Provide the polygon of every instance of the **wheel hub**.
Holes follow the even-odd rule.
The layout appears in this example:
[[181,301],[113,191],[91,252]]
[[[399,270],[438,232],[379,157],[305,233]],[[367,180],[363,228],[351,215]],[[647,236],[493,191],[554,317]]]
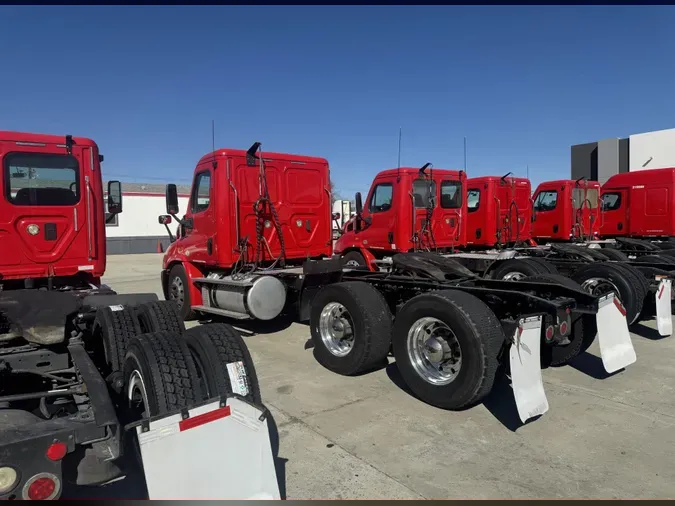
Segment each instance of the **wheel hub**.
[[319,320],[319,331],[323,344],[330,353],[338,357],[345,357],[352,349],[354,344],[353,323],[350,315],[348,311],[342,304],[335,302],[331,302],[326,305],[322,311]]
[[169,295],[171,300],[173,300],[182,308],[184,300],[184,287],[182,281],[179,277],[175,277],[172,281]]
[[434,364],[438,364],[442,361],[444,357],[444,353],[443,346],[439,340],[433,337],[424,342],[423,353],[425,358],[430,362]]
[[462,360],[461,348],[453,331],[444,322],[432,317],[425,317],[418,320],[410,327],[407,340],[407,349],[409,358],[414,369],[421,378],[434,385],[446,385],[455,380],[461,370]]
[[524,279],[526,277],[525,274],[517,271],[512,271],[514,272],[510,272],[503,276],[502,280],[513,281],[520,281]]

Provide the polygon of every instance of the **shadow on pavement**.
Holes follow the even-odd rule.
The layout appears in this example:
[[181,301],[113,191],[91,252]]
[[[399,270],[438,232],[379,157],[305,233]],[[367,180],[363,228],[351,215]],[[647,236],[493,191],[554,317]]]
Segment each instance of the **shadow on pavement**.
[[655,341],[662,340],[671,336],[661,336],[656,329],[651,328],[641,324],[638,324],[631,327],[631,333],[650,340]]
[[606,379],[620,373],[626,369],[621,369],[611,374],[606,371],[601,358],[587,352],[584,352],[566,364],[583,373],[595,379],[602,380]]

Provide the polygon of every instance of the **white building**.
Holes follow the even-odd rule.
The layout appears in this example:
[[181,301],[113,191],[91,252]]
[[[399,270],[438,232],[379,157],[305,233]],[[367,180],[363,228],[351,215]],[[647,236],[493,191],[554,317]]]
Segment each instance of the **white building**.
[[[164,184],[122,183],[123,203],[123,212],[113,217],[106,225],[107,249],[107,254],[152,253],[158,252],[158,244],[164,252],[170,243],[165,226],[158,223],[158,216],[166,213],[165,188]],[[186,185],[177,185],[179,201],[180,217],[186,212],[189,199],[190,186]],[[169,225],[171,232],[175,235],[178,224],[174,221]],[[106,181],[103,189],[107,189]]]

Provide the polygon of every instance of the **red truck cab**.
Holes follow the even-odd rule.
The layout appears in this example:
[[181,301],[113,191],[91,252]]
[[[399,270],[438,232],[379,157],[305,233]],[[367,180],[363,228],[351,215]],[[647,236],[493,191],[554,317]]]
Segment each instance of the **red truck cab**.
[[467,179],[467,245],[474,247],[492,247],[530,241],[531,203],[531,185],[529,180],[525,178],[507,177],[486,176]]
[[[428,164],[421,168],[406,167],[384,170],[375,177],[360,215],[346,223],[343,234],[336,242],[334,248],[335,253],[343,256],[347,265],[369,265],[372,260],[397,252],[413,251],[417,248],[450,249],[466,245],[466,226],[464,220],[467,209],[465,194],[466,175],[464,171],[441,169],[431,169]],[[357,193],[357,209],[360,197]]]
[[[329,164],[325,158],[258,151],[260,144],[256,143],[249,150],[231,149],[219,149],[202,157],[195,167],[190,198],[184,217],[179,219],[175,185],[167,185],[167,211],[180,225],[180,232],[167,249],[163,261],[162,281],[165,297],[177,301],[187,319],[190,315],[190,306],[203,306],[202,293],[192,281],[213,274],[230,274],[241,268],[260,267],[281,267],[301,264],[305,259],[330,257],[332,253],[332,223]],[[160,216],[160,223],[169,224],[169,216]]]
[[[13,285],[30,286],[76,279],[85,283],[98,284],[106,268],[105,206],[100,163],[103,159],[95,142],[87,138],[4,131],[0,131],[0,160],[2,168],[0,207],[0,242],[4,245],[0,251],[0,280],[5,290]],[[112,180],[109,184],[108,216],[122,211],[121,184]]]
[[603,218],[600,229],[600,235],[604,238],[621,237],[675,237],[675,168],[663,168],[618,174],[611,176],[602,187],[602,206]]
[[600,210],[600,185],[597,181],[577,180],[558,180],[541,183],[535,190],[532,207],[532,237],[539,242],[564,242],[573,240],[596,239],[599,232],[601,219]]

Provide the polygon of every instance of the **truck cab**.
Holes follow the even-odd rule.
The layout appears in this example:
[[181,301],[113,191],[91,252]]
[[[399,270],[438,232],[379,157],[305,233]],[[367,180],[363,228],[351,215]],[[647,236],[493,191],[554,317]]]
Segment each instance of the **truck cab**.
[[101,174],[101,163],[103,159],[95,142],[87,138],[4,131],[0,131],[0,163],[2,170],[0,181],[0,240],[5,246],[0,254],[0,278],[4,289],[37,287],[42,285],[67,284],[98,284],[106,266],[105,220],[122,210],[121,184],[117,181],[108,182],[107,213]]
[[600,206],[600,185],[597,181],[578,180],[558,180],[541,183],[535,190],[532,207],[532,237],[539,242],[566,242],[572,240],[579,240],[596,239],[599,231],[601,221]]
[[[190,198],[184,216],[180,219],[175,185],[167,185],[167,215],[159,216],[159,222],[168,226],[172,218],[178,222],[180,231],[167,249],[163,260],[162,283],[166,300],[176,300],[185,319],[190,319],[194,314],[192,307],[198,307],[201,312],[215,312],[194,280],[224,276],[237,276],[240,270],[250,271],[259,268],[282,268],[301,265],[307,258],[319,259],[332,256],[332,222],[329,163],[325,158],[260,151],[260,143],[255,143],[249,150],[233,149],[218,149],[202,157],[195,167]],[[279,298],[285,300],[285,292],[277,285]],[[242,306],[235,306],[244,314],[249,311]],[[221,278],[220,287],[226,286]],[[264,283],[274,283],[268,279]]]
[[487,176],[467,179],[467,245],[474,247],[494,247],[500,245],[509,245],[530,241],[531,203],[531,184],[527,178],[508,177],[508,174],[502,177],[494,176]]
[[430,169],[428,164],[421,168],[404,167],[385,170],[376,175],[363,206],[361,195],[357,193],[357,215],[345,225],[344,233],[336,242],[334,252],[345,257],[347,265],[351,261],[356,265],[368,265],[373,259],[382,258],[395,252],[405,252],[428,248],[449,250],[466,244],[466,228],[463,218],[468,210],[465,197],[466,174],[462,170]]
[[650,238],[675,237],[675,168],[662,168],[612,175],[602,187],[602,208],[603,218],[599,233],[603,238],[626,237],[639,237]]

